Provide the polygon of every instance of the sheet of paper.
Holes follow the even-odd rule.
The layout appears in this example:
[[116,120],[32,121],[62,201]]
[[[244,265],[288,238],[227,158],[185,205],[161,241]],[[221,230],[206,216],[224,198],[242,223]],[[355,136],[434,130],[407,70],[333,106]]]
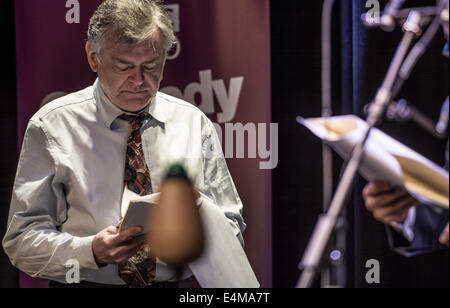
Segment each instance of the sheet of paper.
[[260,286],[250,264],[243,248],[231,228],[230,223],[219,208],[211,202],[211,200],[203,196],[200,211],[204,227],[205,237],[205,248],[203,253],[198,259],[193,262],[189,263],[189,267],[202,287],[207,288],[257,288]]
[[[432,203],[447,208],[449,203],[449,179],[448,172],[439,166],[374,127],[366,143],[364,154],[359,171],[362,176],[368,180],[385,180],[390,182],[394,185],[402,186],[421,202]],[[331,117],[326,119],[322,118],[306,119],[298,117],[298,122],[305,126],[335,150],[344,160],[348,160],[354,147],[362,139],[367,126],[365,122],[353,115]]]
[[122,200],[121,213],[123,218],[120,224],[119,228],[119,232],[124,229],[134,226],[143,226],[143,233],[149,232],[149,227],[147,223],[149,219],[151,214],[152,204],[156,204],[159,197],[159,193],[155,193],[150,195],[141,196],[125,188],[123,193]]
[[[201,193],[202,197],[197,200],[205,234],[205,247],[201,257],[188,265],[202,287],[211,288],[258,288],[259,284],[250,264],[243,248],[231,228],[230,223],[219,208],[205,195]],[[122,199],[122,214],[125,218],[122,223],[122,228],[130,227],[136,225],[140,225],[144,227],[144,232],[148,232],[146,224],[151,208],[151,204],[156,204],[159,198],[159,193],[144,196],[140,196],[125,188]]]
[[121,209],[121,215],[122,219],[124,217],[129,205],[130,201],[134,199],[136,199],[140,197],[141,196],[137,194],[125,187],[124,190],[122,198]]

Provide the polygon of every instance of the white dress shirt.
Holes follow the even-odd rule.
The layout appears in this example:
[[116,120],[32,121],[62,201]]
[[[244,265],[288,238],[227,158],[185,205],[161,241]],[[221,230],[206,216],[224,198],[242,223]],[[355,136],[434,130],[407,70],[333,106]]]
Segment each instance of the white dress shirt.
[[[42,107],[30,120],[24,138],[13,190],[7,231],[3,240],[3,246],[13,265],[31,276],[51,279],[64,283],[69,268],[65,265],[75,259],[80,265],[80,279],[103,284],[125,284],[118,274],[118,265],[110,265],[100,268],[96,264],[92,250],[92,240],[98,232],[109,226],[117,226],[121,218],[121,201],[123,190],[124,168],[127,139],[131,129],[129,123],[117,117],[125,113],[111,103],[102,90],[97,79],[94,85],[56,100]],[[183,164],[197,189],[212,199],[230,221],[230,226],[243,245],[242,232],[245,228],[242,216],[242,204],[225,162],[217,135],[211,122],[196,106],[159,92],[146,109],[152,117],[143,124],[141,131],[144,154],[150,173],[153,191],[156,192],[169,166],[177,161]],[[156,281],[169,281],[175,278],[174,270],[158,261],[156,273]]]

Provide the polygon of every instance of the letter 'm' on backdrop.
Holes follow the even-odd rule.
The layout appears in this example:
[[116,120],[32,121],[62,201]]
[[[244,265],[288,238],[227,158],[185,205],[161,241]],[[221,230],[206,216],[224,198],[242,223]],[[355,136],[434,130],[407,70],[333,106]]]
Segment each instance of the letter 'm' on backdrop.
[[[178,43],[169,56],[161,91],[184,99],[196,105],[204,111],[216,125],[216,129],[221,133],[223,148],[227,155],[227,162],[244,206],[244,218],[248,227],[244,234],[248,257],[262,286],[271,288],[272,280],[271,191],[271,168],[276,167],[276,161],[269,163],[268,150],[277,151],[270,147],[271,98],[270,85],[270,41],[269,0],[172,0],[165,1],[173,21]],[[88,20],[102,0],[63,1],[59,0],[15,0],[18,95],[18,141],[19,149],[28,120],[38,109],[42,101],[52,93],[77,91],[91,85],[96,77],[89,69],[84,50]],[[21,280],[21,287],[43,286],[45,282],[30,278],[23,274]],[[239,129],[245,128],[245,138],[239,137]]]

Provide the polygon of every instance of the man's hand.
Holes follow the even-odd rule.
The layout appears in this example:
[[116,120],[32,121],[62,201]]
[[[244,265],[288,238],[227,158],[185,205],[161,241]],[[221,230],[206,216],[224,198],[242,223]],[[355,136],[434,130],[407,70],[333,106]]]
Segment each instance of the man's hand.
[[146,240],[146,234],[139,235],[142,231],[142,227],[131,227],[118,233],[118,228],[111,226],[99,232],[94,238],[92,243],[92,247],[95,259],[98,265],[111,264],[120,264],[125,262],[139,250]]
[[373,214],[374,218],[384,223],[397,222],[404,222],[408,214],[409,209],[413,206],[417,206],[421,203],[413,198],[408,192],[401,188],[393,187],[388,183],[383,181],[375,181],[367,184],[363,190],[363,196],[366,208]]
[[446,227],[440,236],[439,241],[442,244],[449,246],[449,225],[448,223]]

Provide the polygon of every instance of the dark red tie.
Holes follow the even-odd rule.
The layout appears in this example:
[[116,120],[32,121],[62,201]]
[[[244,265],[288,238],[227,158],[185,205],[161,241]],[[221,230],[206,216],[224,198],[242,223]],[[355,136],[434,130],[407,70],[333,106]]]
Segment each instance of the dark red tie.
[[[131,126],[131,133],[128,139],[126,154],[124,182],[125,187],[141,196],[151,194],[152,190],[151,181],[148,167],[146,163],[142,146],[141,133],[140,131],[144,120],[150,117],[149,113],[143,112],[137,115],[123,115],[118,117],[129,122]],[[127,284],[130,288],[141,288],[145,287],[155,279],[156,263],[155,258],[150,256],[150,248],[149,244],[144,244],[137,253],[130,258],[126,264],[119,265],[119,275]]]

